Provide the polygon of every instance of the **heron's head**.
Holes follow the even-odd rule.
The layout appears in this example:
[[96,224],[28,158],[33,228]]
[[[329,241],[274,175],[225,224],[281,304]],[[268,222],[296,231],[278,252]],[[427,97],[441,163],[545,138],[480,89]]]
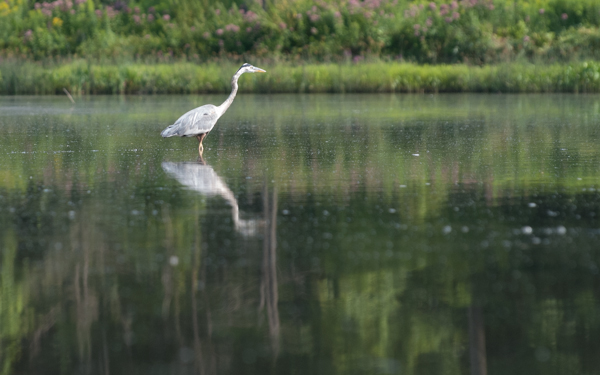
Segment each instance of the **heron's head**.
[[238,71],[240,74],[243,73],[266,73],[266,71],[262,69],[256,67],[250,64],[246,63],[244,63],[240,68]]

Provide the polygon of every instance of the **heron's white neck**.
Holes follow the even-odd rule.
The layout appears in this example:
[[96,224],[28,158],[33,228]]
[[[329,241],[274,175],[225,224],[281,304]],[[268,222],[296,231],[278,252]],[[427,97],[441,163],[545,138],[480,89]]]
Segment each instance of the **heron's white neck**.
[[223,115],[232,103],[237,93],[238,89],[238,82],[237,84],[239,77],[245,72],[240,70],[233,76],[231,82],[232,90],[228,98],[218,107],[217,107],[219,111],[219,116]]

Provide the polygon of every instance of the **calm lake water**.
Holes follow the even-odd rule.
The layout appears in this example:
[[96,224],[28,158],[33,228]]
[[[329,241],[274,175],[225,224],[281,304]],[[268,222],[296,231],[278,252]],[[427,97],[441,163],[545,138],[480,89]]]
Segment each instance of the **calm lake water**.
[[66,97],[0,97],[0,355],[3,374],[574,374],[600,374],[600,95],[292,95],[256,96],[241,94],[205,141],[204,164],[197,161],[197,140],[160,137],[159,132],[189,109],[208,103],[220,104],[225,96],[88,97],[71,104]]

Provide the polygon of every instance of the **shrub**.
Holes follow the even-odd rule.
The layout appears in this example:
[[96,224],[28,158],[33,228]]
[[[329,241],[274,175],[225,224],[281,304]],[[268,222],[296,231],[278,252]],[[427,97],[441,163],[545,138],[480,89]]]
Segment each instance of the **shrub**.
[[95,59],[169,61],[177,60],[206,61],[222,57],[238,61],[247,56],[292,60],[337,61],[360,61],[370,58],[401,59],[423,63],[447,63],[464,62],[478,64],[518,59],[524,57],[553,59],[552,52],[562,59],[588,58],[583,52],[585,43],[594,43],[594,36],[600,26],[600,2],[593,0],[527,0],[516,2],[505,0],[437,0],[429,2],[400,0],[292,0],[270,3],[264,9],[255,3],[215,2],[148,0],[137,2],[95,2],[91,0],[60,0],[28,3],[22,0],[5,0],[0,2],[0,56],[33,58],[39,60],[54,57],[82,56]]

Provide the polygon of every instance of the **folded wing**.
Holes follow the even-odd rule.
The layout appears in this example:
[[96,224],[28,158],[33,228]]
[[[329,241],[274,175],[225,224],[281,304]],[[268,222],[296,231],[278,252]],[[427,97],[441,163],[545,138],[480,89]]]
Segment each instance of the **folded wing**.
[[204,105],[188,112],[181,116],[174,124],[169,126],[161,133],[162,137],[170,137],[174,136],[187,137],[207,133],[212,129],[220,116],[218,114],[217,107],[213,105]]

